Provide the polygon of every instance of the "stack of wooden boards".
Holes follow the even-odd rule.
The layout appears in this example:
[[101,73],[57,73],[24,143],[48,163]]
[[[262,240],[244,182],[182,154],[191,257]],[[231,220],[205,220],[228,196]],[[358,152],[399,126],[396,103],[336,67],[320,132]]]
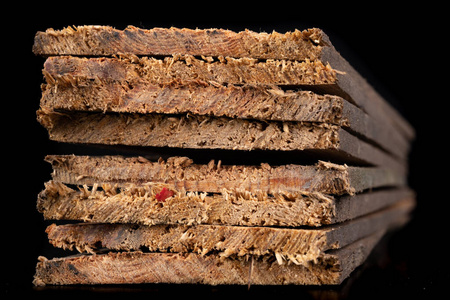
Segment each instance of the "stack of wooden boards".
[[[46,82],[43,86],[38,120],[48,131],[51,140],[70,143],[137,146],[146,151],[170,149],[172,156],[153,160],[140,156],[98,156],[50,155],[45,158],[53,167],[52,179],[38,197],[37,207],[47,220],[74,220],[83,222],[49,226],[46,231],[53,246],[80,251],[79,255],[50,259],[40,257],[36,269],[34,284],[200,283],[207,284],[339,284],[368,257],[371,250],[387,231],[404,224],[415,204],[413,192],[407,186],[408,163],[407,159],[414,130],[337,52],[326,35],[319,29],[278,33],[235,32],[221,29],[196,30],[171,28],[142,29],[130,26],[121,31],[107,26],[81,26],[36,33],[33,52],[46,57],[43,72]],[[263,158],[258,164],[222,163],[221,154],[247,157],[250,150]],[[306,156],[314,163],[277,163],[276,157]],[[217,155],[213,161],[197,163],[186,156],[186,149],[201,155]]]

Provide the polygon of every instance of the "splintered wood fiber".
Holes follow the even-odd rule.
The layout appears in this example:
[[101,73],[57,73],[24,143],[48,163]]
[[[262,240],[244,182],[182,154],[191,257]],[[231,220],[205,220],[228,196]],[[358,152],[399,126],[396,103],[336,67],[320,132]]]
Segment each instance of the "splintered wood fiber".
[[144,253],[139,251],[125,252],[110,252],[106,254],[84,255],[72,257],[48,259],[40,257],[37,265],[33,283],[38,286],[50,285],[87,284],[162,283],[178,283],[220,285],[220,284],[265,285],[297,284],[304,285],[339,284],[357,267],[362,264],[385,231],[383,230],[340,249],[332,250],[315,264],[307,266],[292,264],[279,264],[275,257],[264,256],[260,259],[251,258],[231,259],[222,259],[216,255],[203,256],[195,253]]
[[47,114],[41,110],[38,114],[39,122],[48,129],[50,138],[56,141],[78,143],[92,143],[96,144],[168,147],[220,149],[241,150],[250,150],[254,149],[271,150],[333,149],[338,147],[339,143],[338,133],[339,127],[335,125],[306,123],[249,121],[241,119],[219,118],[204,116],[168,116],[156,114],[139,115],[135,114],[105,114],[73,113],[69,115],[54,113]]
[[214,82],[220,84],[265,84],[288,85],[320,85],[335,84],[337,79],[335,70],[329,66],[319,61],[307,61],[271,60],[261,61],[250,58],[240,58],[222,57],[217,60],[211,58],[199,59],[189,55],[175,55],[161,59],[152,57],[122,56],[118,58],[91,58],[69,57],[49,57],[44,64],[44,72],[49,82],[55,81],[55,78],[62,75],[79,76],[92,79],[111,80],[122,82],[132,82],[137,79],[153,84],[166,84],[177,80],[186,81],[199,80],[207,82]]
[[36,33],[32,52],[46,57],[43,73],[45,79],[37,119],[48,131],[50,140],[70,143],[202,149],[294,151],[301,150],[321,158],[360,165],[356,167],[319,161],[314,165],[222,165],[221,161],[200,165],[185,157],[173,157],[152,162],[142,157],[105,156],[101,157],[49,155],[45,158],[53,167],[52,178],[38,196],[36,208],[46,220],[81,221],[85,223],[48,226],[46,232],[54,247],[84,252],[78,255],[50,259],[39,257],[33,283],[37,285],[159,283],[275,285],[290,284],[340,284],[356,267],[360,266],[387,230],[406,223],[415,204],[414,193],[406,187],[407,157],[414,130],[340,55],[320,29],[279,33],[236,32],[220,29],[199,30],[168,28],[141,29],[131,26],[121,31],[107,26],[81,26]]
[[[320,161],[316,164],[311,166],[307,165],[289,164],[277,166],[271,166],[265,162],[259,165],[225,165],[218,161],[211,160],[208,164],[195,164],[193,160],[187,157],[170,157],[166,160],[151,161],[141,157],[103,156],[47,155],[46,159],[53,167],[53,180],[69,184],[82,185],[90,185],[107,183],[123,187],[127,184],[142,184],[150,182],[167,184],[178,190],[194,191],[212,193],[221,193],[224,188],[231,191],[243,189],[254,194],[261,192],[272,194],[284,192],[317,192],[336,195],[351,194],[366,188],[383,185],[383,179],[393,183],[397,181],[395,174],[376,168],[354,168]],[[355,179],[350,175],[349,171],[356,174]],[[353,185],[353,180],[358,185]]]
[[344,100],[337,96],[316,94],[310,91],[284,91],[276,86],[270,85],[246,85],[242,86],[230,85],[226,86],[220,85],[216,86],[200,82],[176,82],[164,86],[145,83],[138,79],[124,83],[107,80],[92,79],[62,75],[44,86],[41,102],[41,109],[45,110],[68,111],[92,111],[103,112],[136,113],[189,114],[222,116],[233,118],[265,120],[317,122],[336,124],[347,124],[348,120],[343,117]]
[[389,123],[376,121],[361,110],[340,97],[326,94],[321,95],[308,91],[285,91],[274,85],[246,84],[242,86],[213,84],[198,80],[183,82],[179,80],[163,85],[152,84],[141,80],[139,76],[134,77],[126,81],[117,81],[110,79],[88,78],[84,76],[73,76],[69,74],[59,75],[53,77],[45,72],[48,84],[43,85],[43,94],[41,100],[41,111],[57,111],[61,113],[67,113],[73,111],[87,111],[108,113],[112,112],[121,113],[149,113],[203,115],[244,119],[251,119],[271,121],[312,122],[333,124],[342,126],[364,136],[372,142],[391,152],[400,158],[404,158],[408,152],[409,144],[405,137],[398,133]]
[[132,53],[138,55],[170,55],[174,53],[184,53],[199,56],[212,56],[251,57],[265,59],[292,59],[297,60],[312,59],[318,59],[324,46],[330,46],[328,38],[320,29],[314,28],[301,31],[295,30],[291,32],[281,33],[275,32],[269,33],[247,30],[239,32],[221,29],[213,29],[161,28],[145,29],[129,26],[122,31],[109,26],[81,26],[75,27],[70,26],[61,30],[48,29],[44,32],[37,32],[33,47],[34,54],[49,56],[54,55],[91,55],[109,56],[121,53]]
[[[121,190],[105,183],[101,188],[96,185],[91,189],[84,187],[80,191],[72,189],[61,183],[51,181],[45,184],[46,189],[39,194],[37,208],[43,214],[45,219],[66,220],[78,220],[101,223],[133,223],[149,225],[158,224],[219,224],[253,226],[292,226],[329,224],[335,214],[333,197],[317,193],[297,192],[293,193],[281,192],[271,195],[261,192],[253,195],[245,190],[232,192],[224,189],[221,194],[206,195],[208,193],[180,192],[167,189],[172,187],[163,184],[136,186],[131,185]],[[157,195],[164,189],[170,190],[171,197],[159,201]]]
[[357,240],[380,230],[390,227],[406,217],[409,212],[414,206],[414,200],[410,198],[398,202],[380,211],[347,222],[324,227],[300,229],[296,228],[253,227],[243,226],[215,225],[171,225],[165,224],[150,226],[139,226],[135,224],[85,224],[51,225],[46,230],[53,245],[64,248],[75,249],[82,251],[95,252],[99,249],[106,248],[112,250],[124,251],[137,250],[145,248],[152,252],[194,252],[204,255],[216,253],[221,257],[254,255],[258,256],[275,255],[281,265],[285,260],[298,264],[307,264],[317,261],[327,250],[341,248]]
[[[143,62],[149,58],[140,59],[135,55],[175,55],[164,63],[158,62],[147,68],[152,70],[155,79],[167,81],[168,77],[198,79],[210,82],[233,84],[237,81],[241,84],[245,81],[252,82],[255,78],[258,84],[271,80],[270,84],[309,85],[314,84],[316,88],[327,94],[338,94],[361,107],[380,122],[390,123],[409,140],[414,138],[414,130],[348,63],[334,48],[329,39],[322,30],[314,28],[303,31],[280,33],[257,33],[247,30],[240,32],[218,29],[195,30],[172,28],[141,29],[132,26],[120,31],[108,26],[81,26],[77,28],[69,27],[59,31],[51,29],[36,34],[33,50],[36,54],[47,56],[67,55],[108,56],[120,56],[134,64],[149,65]],[[88,68],[87,76],[107,78],[120,64],[114,66],[100,67],[100,73],[95,75],[95,68]],[[54,65],[61,70],[77,71],[75,65],[65,67],[59,62]],[[186,60],[184,64],[190,68],[192,73],[187,72],[176,64],[181,60]],[[46,77],[53,78],[63,74],[52,73],[51,67],[45,71]],[[256,59],[267,59],[261,62]],[[230,68],[223,68],[227,64]]]

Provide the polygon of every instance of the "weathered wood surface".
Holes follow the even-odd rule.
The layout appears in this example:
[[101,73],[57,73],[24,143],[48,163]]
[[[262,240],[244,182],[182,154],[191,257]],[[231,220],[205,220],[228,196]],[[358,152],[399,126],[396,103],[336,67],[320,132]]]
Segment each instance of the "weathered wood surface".
[[[319,29],[269,34],[247,31],[237,33],[225,30],[154,29],[148,30],[130,27],[122,31],[107,27],[86,26],[36,34],[33,52],[49,57],[44,65],[45,84],[38,119],[48,130],[51,139],[64,142],[208,149],[273,150],[304,150],[328,159],[378,167],[350,167],[322,162],[312,166],[223,166],[220,161],[198,166],[186,157],[176,157],[152,163],[143,158],[48,156],[54,168],[53,178],[39,196],[37,206],[47,219],[65,219],[115,223],[50,226],[47,230],[55,246],[91,251],[105,247],[129,252],[77,256],[48,260],[41,257],[36,269],[34,285],[57,284],[182,283],[225,284],[339,284],[364,260],[390,224],[406,222],[407,214],[414,205],[414,196],[406,186],[406,159],[415,131],[336,51],[325,34]],[[270,228],[266,226],[320,226],[325,224],[335,224],[313,229]],[[173,251],[179,253],[144,253],[138,250]],[[397,187],[369,192],[373,187]],[[234,227],[222,224],[257,226],[266,227]],[[65,55],[85,55],[91,58],[70,57]],[[189,100],[197,105],[182,106]],[[397,206],[386,207],[400,201]]]
[[[99,223],[132,223],[148,225],[161,224],[211,224],[253,226],[283,226],[287,227],[308,226],[320,226],[348,220],[382,208],[404,199],[413,198],[412,192],[407,189],[399,189],[359,194],[354,196],[334,197],[318,193],[298,192],[293,193],[281,192],[269,195],[261,192],[254,194],[243,190],[237,191],[228,191],[224,189],[220,194],[197,193],[174,190],[170,185],[159,184],[130,185],[126,188],[119,189],[107,184],[100,185],[96,184],[92,187],[85,186],[79,190],[71,188],[59,182],[51,181],[45,184],[45,188],[38,196],[37,208],[43,215],[46,220],[74,220]],[[161,200],[160,194],[167,190],[170,197]]]
[[275,255],[281,263],[285,260],[298,264],[307,265],[314,262],[328,250],[341,248],[345,246],[380,230],[388,228],[402,219],[406,218],[414,206],[414,199],[409,198],[374,213],[346,222],[315,229],[293,229],[266,227],[255,227],[212,225],[167,225],[141,226],[133,224],[104,224],[84,223],[61,225],[53,224],[46,229],[50,242],[56,247],[93,253],[106,249],[118,251],[126,251],[146,249],[151,252],[193,252],[203,255],[215,253],[222,257],[254,255],[258,256]]
[[255,149],[270,150],[339,149],[339,141],[340,127],[333,125],[308,123],[308,124],[285,122],[267,122],[204,116],[178,115],[168,117],[161,114],[110,114],[79,112],[62,113],[46,112],[39,110],[38,115],[38,121],[48,130],[50,139],[62,142],[95,144],[143,146],[219,149],[242,150],[251,150]]
[[170,117],[160,114],[111,114],[80,112],[73,112],[65,114],[38,110],[38,121],[48,130],[50,139],[59,142],[89,144],[142,146],[201,149],[253,150],[279,150],[283,151],[306,150],[318,154],[319,159],[337,159],[346,163],[384,166],[388,166],[397,171],[405,173],[407,168],[406,162],[398,159],[362,140],[335,125],[313,123],[264,121],[210,117],[206,116],[176,115]]
[[41,108],[45,110],[66,111],[82,111],[128,113],[147,113],[213,115],[219,117],[281,121],[299,121],[327,123],[339,125],[346,125],[349,121],[349,117],[344,115],[344,105],[352,105],[338,96],[316,94],[309,91],[284,91],[276,86],[270,85],[246,85],[242,86],[232,85],[225,86],[221,85],[215,86],[200,81],[176,82],[167,85],[147,84],[137,81],[125,85],[118,82],[83,79],[72,77],[61,76],[44,86],[41,101]]
[[169,184],[171,189],[197,192],[220,193],[225,189],[232,191],[244,189],[249,192],[255,194],[261,192],[270,194],[304,192],[319,192],[324,194],[335,195],[352,194],[377,187],[406,186],[406,178],[389,168],[375,167],[352,167],[319,161],[316,165],[302,165],[290,164],[278,166],[271,166],[265,163],[257,166],[247,165],[222,165],[221,161],[216,162],[212,160],[207,164],[196,164],[190,159],[186,157],[170,157],[165,161],[161,159],[157,163],[141,157],[103,156],[48,155],[45,160],[52,165],[53,171],[52,175],[53,179],[67,184],[80,185],[109,184],[123,187],[129,184],[160,183]]
[[59,55],[109,56],[121,53],[132,53],[138,55],[153,56],[179,54],[188,54],[198,56],[216,56],[249,57],[265,59],[290,59],[299,60],[319,58],[323,46],[330,44],[326,35],[319,29],[312,29],[301,31],[297,30],[283,34],[275,32],[271,33],[259,33],[247,30],[241,32],[219,29],[195,29],[161,28],[145,29],[129,26],[122,31],[108,26],[80,26],[78,27],[69,27],[62,30],[49,29],[44,32],[37,32],[33,47],[33,52],[38,55],[50,56]]
[[241,86],[231,85],[225,86],[221,85],[217,86],[198,81],[180,82],[164,85],[145,83],[139,80],[122,82],[74,77],[70,75],[61,75],[54,78],[47,77],[48,82],[43,87],[40,108],[45,111],[86,111],[110,113],[142,113],[212,115],[218,117],[224,117],[268,121],[315,122],[339,125],[358,134],[375,143],[401,159],[405,160],[409,152],[410,145],[409,141],[388,123],[379,123],[352,104],[338,96],[316,94],[310,91],[285,91],[273,85],[247,85]]
[[337,72],[329,66],[318,61],[295,61],[273,60],[261,61],[249,58],[234,58],[228,57],[217,61],[213,60],[197,58],[189,55],[178,55],[163,58],[123,56],[115,58],[88,58],[67,56],[59,57],[50,57],[45,61],[43,72],[49,82],[56,77],[65,75],[67,79],[71,76],[92,79],[122,81],[132,82],[138,79],[151,84],[166,84],[179,80],[185,82],[196,80],[218,84],[250,84],[299,85],[303,86],[316,85],[325,92],[328,84],[331,92],[335,88]]
[[[161,224],[217,224],[255,226],[300,226],[305,225],[318,226],[330,223],[334,216],[333,211],[335,207],[332,197],[317,194],[299,193],[278,193],[274,195],[261,194],[252,194],[244,191],[240,192],[234,192],[223,190],[221,194],[206,195],[207,193],[180,192],[173,190],[167,184],[132,186],[120,190],[112,189],[107,185],[102,185],[96,190],[85,188],[80,191],[71,189],[63,184],[50,181],[39,195],[37,205],[38,211],[42,213],[46,220],[74,220],[101,223],[132,223],[148,225]],[[161,202],[157,196],[165,187],[173,195]]]
[[313,264],[307,267],[293,264],[279,264],[275,258],[266,256],[259,260],[253,257],[247,258],[221,258],[216,255],[203,256],[195,253],[145,253],[137,251],[129,252],[111,252],[106,254],[88,255],[79,255],[62,258],[56,258],[49,260],[44,257],[39,257],[33,283],[38,286],[51,285],[94,284],[128,284],[151,283],[180,283],[218,285],[224,284],[255,285],[273,285],[292,284],[305,285],[340,284],[353,270],[364,262],[373,248],[383,235],[385,231],[381,231],[338,250],[331,250],[318,260],[317,264]]
[[[173,37],[184,39],[183,35],[166,34],[170,31],[189,33],[194,36],[208,35],[208,30],[193,31],[184,29],[172,29],[152,29],[161,31],[171,41],[164,45],[167,40],[158,38],[159,43],[154,40],[151,47],[158,47],[164,46],[164,50],[155,52],[164,52],[164,55],[184,54],[200,56],[245,58],[261,58],[273,60],[292,60],[303,61],[307,60],[320,62],[326,65],[330,64],[334,69],[339,70],[337,78],[340,83],[339,87],[334,87],[334,91],[342,93],[347,100],[353,101],[371,115],[378,115],[380,121],[384,120],[390,122],[409,138],[413,138],[415,133],[410,124],[377,93],[340,55],[331,44],[328,37],[319,29],[311,29],[303,32],[297,31],[284,34],[275,33],[271,35],[254,33],[249,31],[236,33],[230,31],[214,30],[214,32],[226,33],[221,36],[240,36],[244,40],[235,39],[233,46],[227,45],[221,47],[222,42],[218,39],[213,40],[201,38],[202,42],[200,47],[192,47],[191,42],[196,38],[189,38],[189,49],[175,46],[180,41],[174,41]],[[50,55],[66,55],[72,52],[76,53],[77,46],[90,48],[88,40],[93,36],[97,36],[97,30],[92,30],[88,27],[83,27],[82,32],[92,31],[93,35],[79,34],[72,30],[58,32],[50,29],[48,33],[37,33],[34,48],[35,54],[45,54],[45,50],[39,50],[52,40],[50,47],[55,46],[59,48]],[[113,44],[107,45],[115,39],[122,39],[127,35],[137,31],[141,33],[138,37],[134,36],[132,41],[127,47],[131,45],[139,47],[146,43],[143,39],[151,30],[146,31],[134,27],[124,31],[116,31],[114,38],[103,40],[103,47],[115,48]],[[263,55],[250,51],[237,52],[231,53],[238,48],[252,43],[251,49],[266,48]],[[128,51],[119,51],[111,49],[102,51],[96,55],[109,55],[123,53],[143,54],[132,49]],[[274,51],[268,50],[268,43],[257,39],[267,39],[272,39],[271,45],[278,49]],[[213,49],[213,53],[203,52],[202,47]],[[69,45],[73,49],[66,52],[61,49]],[[71,41],[71,37],[79,37],[81,41]],[[248,39],[247,33],[253,35],[256,39]],[[99,31],[115,31],[111,27]],[[81,51],[74,55],[89,55],[94,54],[85,54]],[[97,46],[102,43],[101,38],[95,42]],[[65,45],[58,44],[58,40],[63,40]],[[154,39],[151,33],[147,35],[149,39]],[[150,51],[147,55],[154,55]],[[228,49],[233,49],[230,53]]]

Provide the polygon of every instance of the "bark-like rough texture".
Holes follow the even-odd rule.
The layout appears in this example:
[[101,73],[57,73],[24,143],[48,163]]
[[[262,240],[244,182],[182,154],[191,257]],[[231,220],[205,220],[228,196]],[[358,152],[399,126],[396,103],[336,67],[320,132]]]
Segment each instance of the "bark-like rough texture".
[[295,284],[304,285],[339,284],[357,267],[363,263],[375,245],[383,235],[382,231],[337,250],[332,250],[319,259],[317,264],[313,264],[306,267],[302,265],[288,264],[279,264],[275,257],[249,258],[222,258],[213,254],[204,256],[193,253],[158,253],[126,252],[91,255],[83,255],[49,260],[41,256],[37,265],[33,283],[38,286],[50,285],[93,284],[127,284],[150,283],[181,283],[219,285],[223,284],[256,285],[272,285]]
[[53,55],[99,55],[104,56],[122,53],[132,53],[138,55],[161,55],[184,54],[214,56],[251,57],[265,59],[273,58],[301,60],[319,58],[323,46],[329,45],[328,37],[319,29],[314,28],[302,31],[296,30],[292,32],[280,33],[276,32],[268,33],[263,32],[259,33],[248,30],[237,32],[221,29],[213,29],[161,28],[145,29],[129,26],[123,30],[118,30],[109,26],[76,26],[65,28],[61,30],[48,29],[44,32],[38,32],[35,37],[33,48],[35,54],[48,56]]

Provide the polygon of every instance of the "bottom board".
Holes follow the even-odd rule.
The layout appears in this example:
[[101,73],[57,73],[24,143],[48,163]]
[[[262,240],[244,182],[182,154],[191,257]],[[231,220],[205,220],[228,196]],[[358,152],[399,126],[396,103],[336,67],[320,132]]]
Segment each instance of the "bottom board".
[[92,284],[127,284],[150,283],[202,284],[215,285],[229,284],[248,285],[275,285],[292,284],[307,285],[340,284],[356,268],[364,262],[373,248],[382,237],[386,231],[381,231],[359,240],[341,249],[328,251],[317,263],[306,266],[289,263],[280,264],[273,257],[269,258],[257,259],[250,256],[246,258],[225,259],[213,254],[204,256],[193,253],[144,253],[139,251],[127,252],[111,252],[104,254],[90,255],[84,254],[48,260],[43,257],[39,258],[33,283],[38,286],[51,285]]

